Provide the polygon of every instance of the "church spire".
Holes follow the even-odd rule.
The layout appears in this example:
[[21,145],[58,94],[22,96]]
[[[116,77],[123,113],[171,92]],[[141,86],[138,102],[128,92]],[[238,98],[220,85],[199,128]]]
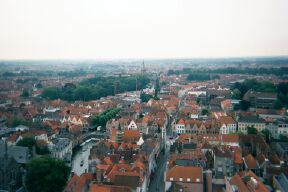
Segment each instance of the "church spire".
[[118,131],[121,131],[122,129],[119,121],[118,127]]

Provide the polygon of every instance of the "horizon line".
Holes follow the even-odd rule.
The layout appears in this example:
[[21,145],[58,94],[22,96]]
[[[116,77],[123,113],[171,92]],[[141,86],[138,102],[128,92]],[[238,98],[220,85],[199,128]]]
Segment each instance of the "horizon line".
[[124,57],[120,58],[62,58],[56,59],[58,58],[42,59],[26,59],[28,58],[22,59],[0,59],[0,62],[7,61],[115,61],[120,60],[118,61],[133,60],[142,60],[146,61],[156,60],[176,60],[195,59],[232,59],[251,58],[275,58],[277,57],[288,58],[288,54],[286,55],[265,55],[243,56],[230,56],[208,57],[210,56],[204,57],[158,57],[149,57],[137,58],[133,57],[127,58]]

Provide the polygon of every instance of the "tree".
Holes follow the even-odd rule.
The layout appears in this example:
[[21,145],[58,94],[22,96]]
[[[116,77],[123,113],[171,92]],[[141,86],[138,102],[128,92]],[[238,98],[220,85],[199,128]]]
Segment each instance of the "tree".
[[262,132],[262,133],[265,137],[266,142],[269,143],[270,143],[271,137],[271,133],[268,129],[264,129]]
[[113,118],[115,118],[117,114],[120,110],[120,108],[112,108],[108,109],[100,114],[92,117],[92,121],[91,121],[93,126],[100,126],[105,127],[107,122],[108,121]]
[[134,91],[136,88],[136,83],[135,79],[137,79],[137,89],[141,89],[145,87],[149,82],[149,77],[141,75],[143,76],[116,77],[98,77],[86,79],[82,81],[76,85],[68,83],[63,87],[50,87],[44,88],[42,95],[43,98],[56,99],[58,98],[72,102],[77,100],[81,100],[85,101],[98,99],[114,94],[114,87],[116,81],[117,83],[117,93],[122,93],[128,91]]
[[279,140],[284,141],[288,141],[288,137],[286,135],[280,134],[279,136]]
[[33,149],[32,148],[36,143],[35,139],[31,137],[26,137],[28,138],[24,138],[19,141],[18,141],[16,145],[19,146],[28,147],[29,149]]
[[245,100],[242,100],[240,103],[240,108],[245,111],[248,109],[249,109],[250,105],[250,102]]
[[202,115],[208,115],[209,112],[208,109],[202,109],[201,112]]
[[27,167],[28,167],[24,182],[25,187],[28,192],[52,192],[50,191],[57,192],[62,192],[68,180],[70,169],[66,164],[64,161],[60,160],[47,156],[43,156],[43,157],[33,159],[29,162]]
[[283,108],[283,106],[282,102],[278,99],[274,102],[274,109],[278,110]]
[[29,126],[31,123],[24,119],[16,118],[14,119],[13,119],[10,125],[13,127],[17,127],[19,125],[24,125]]
[[277,92],[279,93],[283,93],[281,94],[287,95],[288,93],[288,83],[286,82],[284,82],[277,85]]
[[247,132],[248,134],[252,134],[256,135],[258,132],[258,130],[252,126],[253,127],[247,127]]
[[157,98],[158,98],[158,93],[159,93],[161,89],[160,86],[160,82],[159,77],[156,78],[155,87],[155,93],[154,97]]
[[40,155],[43,155],[50,154],[50,152],[47,146],[48,145],[42,145],[36,144],[36,153]]
[[43,86],[40,82],[36,84],[36,88],[43,88]]
[[55,87],[49,87],[44,89],[42,94],[41,94],[43,98],[56,99],[60,98],[61,96],[59,88]]
[[237,99],[238,100],[242,99],[240,90],[236,88],[235,89],[234,88],[232,92],[233,96],[232,94],[233,99]]
[[149,94],[147,94],[143,92],[140,94],[140,97],[141,101],[146,103],[147,102],[152,98],[153,98],[153,96]]
[[21,96],[23,97],[27,97],[26,98],[30,96],[30,94],[28,90],[27,89],[23,89]]

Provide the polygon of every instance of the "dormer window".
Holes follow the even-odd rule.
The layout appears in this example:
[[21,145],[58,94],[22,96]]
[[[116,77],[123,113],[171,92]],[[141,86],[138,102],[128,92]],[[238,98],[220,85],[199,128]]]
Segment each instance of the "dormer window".
[[173,177],[170,177],[170,181],[173,181]]
[[183,177],[182,179],[180,176],[179,181],[183,181]]
[[187,178],[187,182],[190,182],[192,180],[189,178]]

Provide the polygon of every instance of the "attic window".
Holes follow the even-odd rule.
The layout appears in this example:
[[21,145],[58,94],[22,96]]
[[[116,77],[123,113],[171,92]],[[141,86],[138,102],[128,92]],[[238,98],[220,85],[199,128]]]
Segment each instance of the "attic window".
[[179,181],[183,181],[183,177],[182,179],[180,176]]
[[173,181],[173,177],[170,177],[170,181]]
[[189,178],[187,178],[187,182],[190,182],[192,180]]

